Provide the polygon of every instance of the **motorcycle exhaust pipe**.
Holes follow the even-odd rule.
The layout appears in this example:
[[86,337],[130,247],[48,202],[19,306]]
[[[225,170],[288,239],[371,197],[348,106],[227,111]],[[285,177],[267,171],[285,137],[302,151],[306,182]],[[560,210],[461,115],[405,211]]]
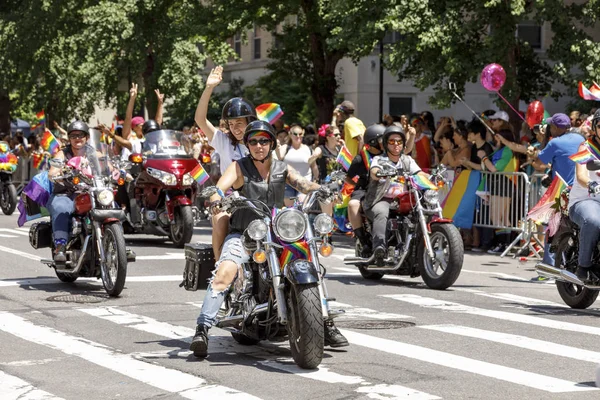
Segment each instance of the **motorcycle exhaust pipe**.
[[85,258],[90,237],[92,236],[88,235],[84,240],[84,244],[80,253],[80,256],[76,266],[74,269],[66,268],[56,268],[56,272],[63,273],[68,273],[75,274],[79,273],[80,270],[83,264],[83,261]]
[[372,255],[369,259],[365,258],[353,256],[349,256],[344,258],[343,262],[347,265],[353,265],[357,263],[364,263],[368,264],[374,261],[375,259],[375,255]]
[[564,269],[558,268],[542,262],[535,265],[536,272],[541,276],[554,279],[557,281],[569,283],[585,287],[589,289],[600,289],[600,286],[594,285],[587,285],[578,278],[575,274]]
[[[232,316],[228,316],[220,319],[217,325],[219,328],[234,327],[238,327],[242,323],[244,319],[244,315],[236,315]],[[249,320],[264,312],[266,312],[269,306],[269,303],[264,303],[262,304],[256,305],[249,315],[248,320]]]

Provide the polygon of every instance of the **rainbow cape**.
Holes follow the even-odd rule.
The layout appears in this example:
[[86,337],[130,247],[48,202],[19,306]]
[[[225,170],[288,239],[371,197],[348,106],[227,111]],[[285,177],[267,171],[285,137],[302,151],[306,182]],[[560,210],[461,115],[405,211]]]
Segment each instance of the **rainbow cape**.
[[600,87],[597,83],[593,82],[593,85],[589,88],[591,89],[586,88],[581,81],[580,81],[578,85],[578,92],[580,96],[581,97],[586,100],[600,101]]
[[434,184],[426,177],[419,174],[410,178],[413,185],[419,189],[420,190],[427,190],[429,189],[434,190],[438,190],[438,187]]
[[558,212],[558,207],[555,206],[561,194],[568,186],[562,177],[556,172],[555,176],[550,186],[535,206],[528,212],[527,217],[537,224],[547,224],[554,214]]
[[336,159],[336,162],[341,164],[346,172],[349,168],[351,164],[353,157],[352,155],[345,145],[344,145],[339,152]]
[[46,129],[40,142],[41,145],[43,149],[53,155],[60,150],[60,146],[58,142],[51,132],[50,131]]
[[258,119],[272,124],[280,118],[284,113],[279,105],[275,103],[266,103],[260,105],[256,107],[256,111]]
[[596,158],[592,153],[589,148],[587,145],[584,149],[568,157],[577,164],[584,164],[588,162],[589,161],[596,159]]
[[463,170],[458,176],[454,182],[450,191],[442,203],[442,213],[444,217],[452,219],[455,226],[462,228],[468,229],[472,228],[474,211],[477,197],[476,192],[481,180],[481,172],[473,170]]
[[210,177],[200,163],[198,163],[198,164],[190,173],[191,175],[198,183],[200,185],[204,184]]

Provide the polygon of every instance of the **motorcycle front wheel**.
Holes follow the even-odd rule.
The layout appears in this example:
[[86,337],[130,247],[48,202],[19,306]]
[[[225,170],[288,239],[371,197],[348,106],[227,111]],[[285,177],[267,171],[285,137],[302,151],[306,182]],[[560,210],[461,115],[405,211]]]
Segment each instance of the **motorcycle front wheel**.
[[175,209],[174,222],[171,226],[171,238],[175,245],[182,248],[185,244],[190,242],[193,235],[194,223],[192,210],[190,206],[182,206]]
[[[556,285],[560,296],[569,307],[576,309],[586,309],[594,303],[600,292],[596,290],[591,290],[585,287],[565,282],[556,281]],[[560,238],[555,255],[555,267],[568,270],[574,274],[578,264],[578,244],[576,239],[570,235],[566,235]]]
[[0,196],[0,207],[5,215],[12,215],[17,205],[18,200],[17,193],[15,186],[12,183],[4,185],[3,191]]
[[418,246],[418,258],[421,277],[428,287],[437,290],[444,290],[451,286],[457,279],[461,271],[464,258],[464,248],[461,236],[458,230],[454,225],[448,224],[433,224],[431,227],[430,242],[435,256],[434,260],[430,258],[425,246]]
[[101,276],[104,287],[108,295],[112,297],[118,297],[124,288],[127,271],[127,258],[125,242],[122,228],[120,224],[115,223],[105,226],[102,242],[105,254],[105,262],[101,268]]
[[288,322],[287,327],[291,352],[295,362],[300,368],[309,369],[317,368],[322,361],[324,348],[324,325],[322,313],[321,302],[318,287],[315,283],[314,285],[291,285],[287,297],[287,314]]

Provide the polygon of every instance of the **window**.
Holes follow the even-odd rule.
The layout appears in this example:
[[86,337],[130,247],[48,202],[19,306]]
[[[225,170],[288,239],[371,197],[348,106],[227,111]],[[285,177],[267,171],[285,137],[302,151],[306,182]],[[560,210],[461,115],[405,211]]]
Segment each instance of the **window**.
[[398,32],[396,31],[392,31],[394,32],[386,32],[386,33],[383,39],[383,43],[386,44],[392,44],[397,42],[401,40],[402,39],[402,35]]
[[253,44],[253,59],[260,59],[261,57],[261,46],[260,29],[259,27],[255,25],[254,27]]
[[240,35],[239,33],[234,36],[234,41],[233,39],[234,45],[234,50],[238,58],[242,57],[241,56],[241,33]]
[[412,109],[412,97],[389,97],[389,114],[393,116],[398,115],[409,115],[413,112]]
[[528,43],[533,49],[540,50],[542,47],[542,26],[538,25],[533,22],[525,22],[518,25],[517,28],[517,37],[523,41]]

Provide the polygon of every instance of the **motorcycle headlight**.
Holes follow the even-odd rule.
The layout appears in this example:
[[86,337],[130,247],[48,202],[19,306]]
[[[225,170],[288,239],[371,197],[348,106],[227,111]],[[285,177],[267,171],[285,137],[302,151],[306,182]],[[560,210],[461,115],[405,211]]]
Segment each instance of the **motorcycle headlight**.
[[423,196],[424,196],[425,203],[426,202],[431,205],[437,205],[437,204],[439,200],[439,194],[437,190],[426,190]]
[[274,229],[279,238],[287,242],[296,242],[305,235],[306,227],[306,221],[303,213],[295,209],[286,209],[277,214],[274,223]]
[[266,236],[268,228],[267,224],[261,220],[253,220],[249,225],[246,230],[247,233],[250,238],[256,241],[261,240]]
[[185,173],[182,179],[182,185],[185,186],[190,186],[193,184],[194,180],[194,178],[189,173]]
[[173,186],[177,185],[177,179],[175,175],[168,172],[163,171],[153,168],[148,167],[147,170],[148,174],[155,178],[159,180],[164,184],[169,186]]
[[327,235],[332,231],[334,226],[332,218],[328,214],[322,213],[315,218],[314,223],[314,228],[316,232],[320,235]]
[[103,190],[98,193],[97,198],[99,203],[104,206],[108,206],[112,204],[114,200],[114,195],[112,191],[110,190]]

